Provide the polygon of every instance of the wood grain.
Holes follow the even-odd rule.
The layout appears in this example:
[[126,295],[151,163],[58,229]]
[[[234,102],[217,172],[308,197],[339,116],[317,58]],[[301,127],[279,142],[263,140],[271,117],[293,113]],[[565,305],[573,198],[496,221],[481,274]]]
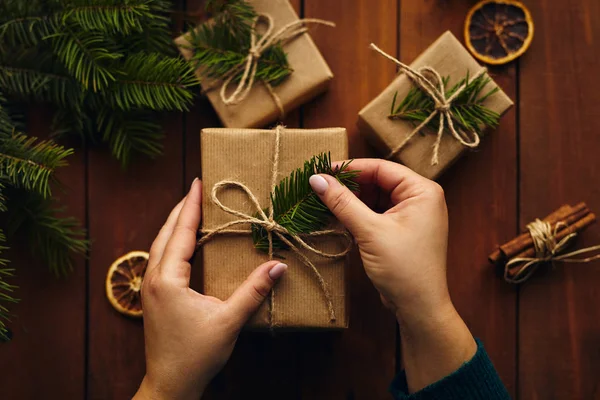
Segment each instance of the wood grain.
[[[448,267],[448,276],[451,295],[458,310],[475,336],[482,340],[503,381],[513,395],[516,391],[515,374],[516,300],[515,290],[497,278],[487,262],[487,255],[498,244],[514,236],[517,231],[516,218],[517,187],[516,152],[516,114],[514,108],[502,117],[499,129],[488,133],[477,151],[468,153],[443,175],[439,182],[445,190],[450,220]],[[450,2],[430,1],[423,2],[403,1],[401,5],[400,34],[400,59],[409,62],[446,30],[451,30],[462,43],[464,18],[473,1],[462,0]],[[489,72],[511,99],[516,99],[516,68],[512,65]]]
[[181,114],[174,114],[165,118],[166,135],[164,155],[156,160],[138,159],[125,170],[105,151],[91,151],[89,159],[89,231],[94,242],[90,259],[89,312],[89,334],[88,399],[128,398],[134,394],[145,372],[143,330],[142,321],[127,318],[116,312],[106,299],[104,285],[106,273],[111,263],[121,255],[134,250],[148,250],[155,236],[176,203],[181,199],[183,176]]
[[[357,130],[356,123],[359,110],[377,95],[394,77],[394,69],[368,49],[369,42],[375,41],[394,52],[397,47],[397,1],[345,0],[342,8],[335,0],[305,0],[305,16],[312,18],[321,18],[334,21],[337,25],[336,29],[317,28],[311,34],[336,76],[329,90],[325,95],[305,106],[303,127],[311,128],[342,126],[348,129],[351,158],[370,157],[376,155]],[[381,304],[378,294],[364,273],[358,252],[351,254],[350,273],[350,328],[338,336],[314,338],[314,342],[301,357],[303,380],[301,399],[311,399],[386,398],[389,384],[395,373],[396,325],[394,318]]]
[[[600,80],[597,73],[600,62],[600,5],[597,1],[585,0],[566,2],[555,2],[547,0],[533,0],[527,2],[535,21],[535,37],[531,47],[520,62],[520,111],[521,177],[520,222],[523,226],[534,218],[547,213],[561,204],[585,201],[593,212],[600,210],[600,190],[596,184],[600,179],[600,166],[598,162],[600,120],[598,110],[600,102]],[[581,265],[562,265],[535,276],[521,288],[519,310],[519,367],[520,397],[524,399],[596,399],[600,398],[600,385],[597,377],[600,370],[600,308],[600,293],[597,288],[600,277],[600,262]],[[583,233],[578,246],[587,246],[600,243],[600,230],[596,225]]]
[[[11,267],[16,268],[16,279],[10,281],[19,286],[14,295],[22,301],[11,309],[14,316],[8,325],[13,332],[13,341],[0,344],[0,370],[4,371],[0,376],[0,390],[4,398],[13,400],[47,398],[76,399],[84,396],[85,374],[85,297],[86,263],[83,256],[74,257],[74,270],[68,277],[60,278],[50,273],[46,265],[37,258],[34,250],[23,244],[27,241],[17,241],[9,244],[12,248],[7,256],[11,261]],[[68,158],[71,167],[59,169],[58,176],[65,190],[54,187],[53,195],[67,208],[66,213],[85,223],[85,150],[78,146],[76,154]],[[47,137],[51,114],[47,108],[31,107],[27,130],[30,136]]]

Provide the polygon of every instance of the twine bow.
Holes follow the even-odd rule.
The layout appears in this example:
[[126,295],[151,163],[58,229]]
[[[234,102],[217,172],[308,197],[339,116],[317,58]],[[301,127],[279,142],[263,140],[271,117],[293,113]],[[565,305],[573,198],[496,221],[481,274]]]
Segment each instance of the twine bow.
[[[324,258],[337,259],[344,257],[349,253],[352,247],[352,239],[347,231],[326,230],[303,234],[294,234],[274,220],[273,204],[270,200],[266,214],[256,197],[246,185],[240,182],[231,180],[224,180],[215,184],[211,191],[211,201],[223,211],[239,218],[219,226],[214,229],[200,231],[203,235],[197,244],[198,248],[218,234],[252,234],[252,229],[242,230],[229,228],[237,225],[248,224],[258,225],[266,230],[269,246],[268,254],[271,261],[274,257],[273,244],[273,235],[287,245],[312,272],[317,281],[325,299],[329,315],[330,321],[334,322],[336,317],[331,294],[323,277],[314,264],[299,248]],[[219,190],[229,187],[239,189],[244,192],[256,212],[255,216],[231,208],[223,204],[218,197]],[[328,236],[329,235],[336,235],[344,237],[347,245],[345,249],[338,253],[330,253],[324,252],[310,245],[302,239],[303,236],[308,237]],[[271,177],[271,193],[277,184],[281,131],[284,127],[278,126],[275,130],[275,147],[273,165]],[[274,327],[273,317],[275,305],[274,289],[270,293],[269,326]]]
[[[505,266],[504,278],[507,282],[516,284],[521,283],[529,279],[537,269],[540,266],[545,263],[553,263],[558,261],[568,263],[587,263],[595,260],[600,259],[600,253],[586,258],[572,258],[579,255],[600,251],[600,245],[588,247],[561,255],[578,233],[572,233],[566,236],[561,240],[557,242],[556,237],[559,229],[567,224],[563,222],[558,222],[553,230],[550,223],[537,219],[526,226],[532,238],[536,254],[535,257],[519,257],[511,259]],[[515,266],[524,263],[515,274],[511,274],[510,270],[515,268]]]
[[[259,14],[253,21],[250,40],[251,40],[250,47],[246,58],[246,62],[233,68],[225,75],[223,83],[220,90],[220,97],[224,104],[229,105],[235,105],[240,103],[247,97],[251,90],[255,81],[258,67],[258,63],[264,52],[276,43],[280,43],[284,44],[308,31],[308,29],[304,24],[312,23],[336,27],[333,22],[317,19],[303,19],[294,21],[284,26],[278,31],[274,33],[274,18],[268,14]],[[286,114],[281,100],[268,81],[262,81],[269,92],[281,114],[282,117]],[[233,93],[227,97],[227,92],[230,85],[241,70],[244,71]],[[256,31],[257,25],[262,20],[266,21],[267,29],[263,36],[258,39]]]
[[[390,159],[397,155],[406,145],[409,141],[437,116],[439,115],[439,125],[436,140],[434,144],[431,165],[437,165],[439,162],[439,150],[442,138],[446,125],[452,136],[460,143],[464,146],[471,148],[479,147],[480,139],[475,131],[469,131],[467,136],[463,137],[454,126],[451,110],[451,106],[453,102],[463,91],[467,86],[468,82],[465,81],[451,96],[447,97],[444,84],[440,75],[434,68],[427,66],[422,67],[416,70],[398,60],[371,43],[370,48],[376,51],[399,66],[399,69],[407,75],[415,85],[428,94],[433,101],[435,105],[434,111],[419,125],[397,146],[385,158]],[[475,79],[485,73],[487,69],[483,68],[471,78]],[[434,81],[427,78],[423,73],[428,73],[434,77]]]

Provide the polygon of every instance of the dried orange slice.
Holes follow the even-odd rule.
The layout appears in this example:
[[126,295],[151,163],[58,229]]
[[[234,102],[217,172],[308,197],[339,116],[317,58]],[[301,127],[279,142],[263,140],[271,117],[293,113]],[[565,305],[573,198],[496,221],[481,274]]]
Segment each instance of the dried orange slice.
[[522,55],[529,47],[533,37],[534,27],[530,12],[521,2],[514,0],[483,0],[471,8],[465,20],[464,32],[466,45],[470,52],[481,61],[488,64],[498,65],[507,63]]
[[142,317],[141,289],[143,278],[146,270],[149,254],[143,251],[132,251],[114,261],[110,267],[106,279],[106,295],[109,301],[114,308],[121,313],[133,317]]

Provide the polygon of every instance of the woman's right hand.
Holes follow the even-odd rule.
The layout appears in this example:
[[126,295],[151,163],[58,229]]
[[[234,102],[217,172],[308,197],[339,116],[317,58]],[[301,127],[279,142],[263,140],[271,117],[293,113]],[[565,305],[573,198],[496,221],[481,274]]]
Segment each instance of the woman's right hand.
[[336,216],[354,236],[358,245],[366,273],[380,294],[384,304],[394,312],[400,324],[403,355],[409,388],[414,391],[430,384],[454,371],[463,363],[471,359],[476,350],[476,345],[470,333],[452,305],[447,287],[446,266],[448,219],[443,190],[439,185],[396,163],[375,159],[355,159],[349,168],[361,171],[357,179],[360,186],[360,199],[330,175],[315,175],[310,178],[311,187]]

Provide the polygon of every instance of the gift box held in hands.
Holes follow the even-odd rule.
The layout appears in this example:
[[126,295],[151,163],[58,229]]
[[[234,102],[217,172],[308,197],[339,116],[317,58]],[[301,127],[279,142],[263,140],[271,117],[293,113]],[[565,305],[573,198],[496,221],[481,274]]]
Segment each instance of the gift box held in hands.
[[[204,129],[201,134],[202,177],[203,181],[202,230],[204,236],[199,242],[203,247],[204,293],[222,299],[228,298],[256,267],[269,259],[268,253],[255,248],[252,235],[252,218],[267,227],[266,218],[261,217],[261,210],[267,215],[274,180],[278,183],[316,154],[329,152],[332,160],[345,160],[348,155],[346,130],[342,128],[303,130],[278,128],[273,130],[229,129]],[[303,238],[314,250],[307,249],[292,237],[285,235],[297,250],[275,251],[274,259],[285,258],[288,269],[275,288],[273,293],[249,322],[251,327],[300,329],[311,328],[347,328],[349,314],[346,291],[346,254],[353,243],[346,232],[336,225],[314,240]],[[227,156],[223,156],[223,149],[227,149]]]
[[[199,67],[196,72],[203,89],[225,127],[238,128],[260,128],[283,118],[284,114],[300,106],[326,90],[333,75],[327,64],[310,36],[306,33],[307,29],[331,29],[326,26],[335,26],[332,22],[315,19],[299,19],[288,0],[248,0],[247,3],[253,7],[257,16],[253,37],[248,37],[247,51],[242,62],[233,69],[228,70],[218,79],[206,76],[202,68],[203,61],[197,63]],[[275,59],[287,58],[287,72],[269,82],[262,79],[261,70],[264,62],[270,62],[268,53],[273,49],[273,45],[280,46],[279,55]],[[178,37],[175,41],[184,57],[189,60],[194,60],[193,32]]]
[[[408,67],[372,45],[372,47],[399,66],[401,73],[381,94],[359,112],[358,127],[382,153],[388,159],[402,163],[427,178],[435,179],[467,150],[479,146],[483,126],[496,126],[499,118],[513,103],[455,37],[447,31],[427,49]],[[484,125],[480,121],[489,122]]]

